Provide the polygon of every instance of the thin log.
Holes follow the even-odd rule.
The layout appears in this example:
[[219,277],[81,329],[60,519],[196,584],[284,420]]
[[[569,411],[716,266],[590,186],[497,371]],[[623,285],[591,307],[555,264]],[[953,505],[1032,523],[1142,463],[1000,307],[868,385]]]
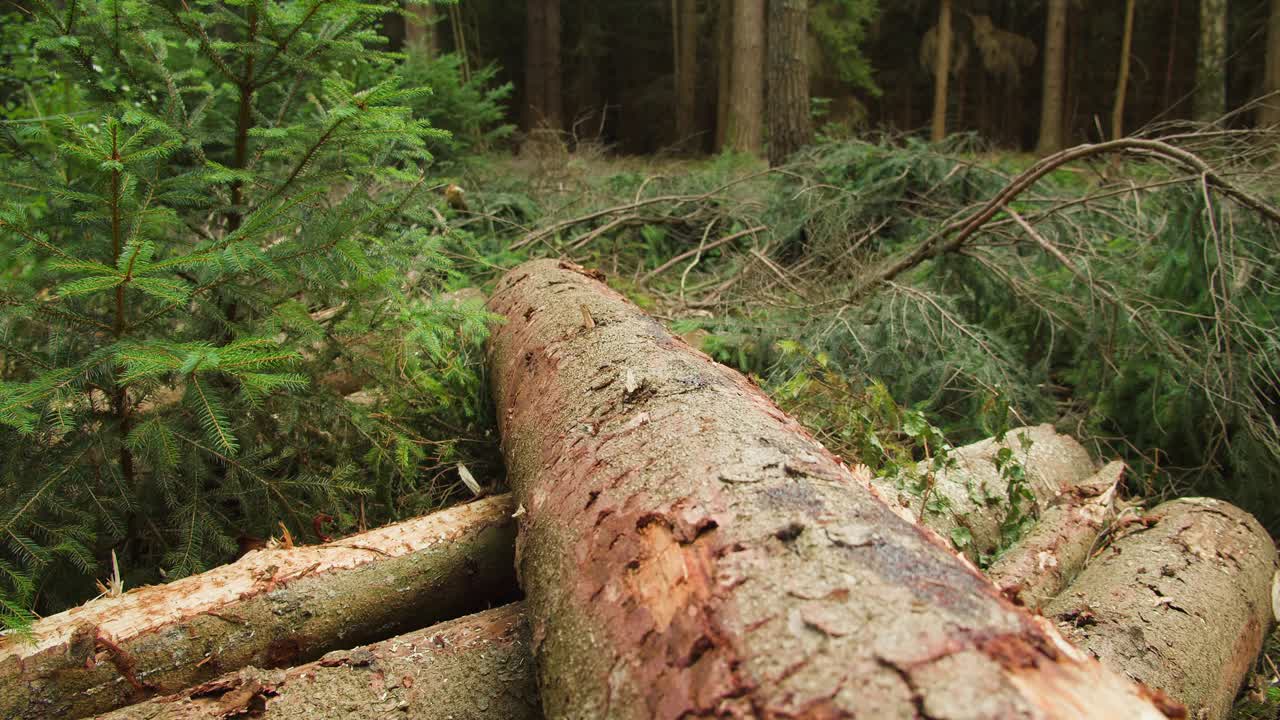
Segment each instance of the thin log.
[[521,509],[516,566],[527,594],[534,658],[548,718],[876,717],[1162,718],[1179,712],[1065,643],[1049,623],[1014,605],[938,537],[899,516],[746,378],[695,351],[579,266],[544,259],[519,266],[502,278],[488,306],[508,319],[490,338],[490,361],[505,457]]
[[988,577],[1012,600],[1033,609],[1039,609],[1058,596],[1084,567],[1104,528],[1115,515],[1115,502],[1118,485],[1125,469],[1124,462],[1114,461],[1061,498],[1059,502],[1045,509],[1030,532],[996,561],[987,571]]
[[155,694],[171,693],[246,666],[278,667],[311,660],[326,652],[382,638],[510,599],[515,585],[512,567],[514,526],[511,496],[497,496],[321,545],[252,551],[234,563],[164,585],[138,588],[117,597],[102,598],[36,623],[29,635],[0,638],[0,717],[12,719],[75,718],[108,711]]
[[1212,720],[1227,717],[1238,688],[1258,656],[1273,613],[1269,597],[1278,563],[1273,542],[1253,516],[1225,502],[1193,497],[1161,504],[1147,515],[1132,518],[1122,530],[1130,532],[1106,547],[1064,593],[1046,607],[1046,615],[1058,622],[1065,636],[1109,665],[1186,704],[1193,718]]
[[1009,430],[1002,439],[990,438],[951,451],[947,468],[933,472],[928,462],[921,463],[918,469],[928,485],[922,495],[916,496],[897,489],[891,479],[874,477],[871,482],[904,517],[917,521],[946,538],[955,540],[962,529],[965,540],[958,547],[972,560],[995,553],[1000,547],[1002,522],[1010,509],[1008,481],[996,464],[998,453],[1006,449],[1011,452],[1011,461],[1020,465],[1026,474],[1027,488],[1034,498],[1022,512],[1049,507],[1075,492],[1079,484],[1088,480],[1096,468],[1087,451],[1072,437],[1057,433],[1051,424]]
[[159,698],[105,715],[101,720],[221,720],[228,718],[250,717],[271,720],[296,720],[378,718],[481,720],[539,720],[542,716],[528,650],[527,625],[520,603],[514,603],[360,648],[331,652],[316,662],[284,670],[245,669],[168,697]]

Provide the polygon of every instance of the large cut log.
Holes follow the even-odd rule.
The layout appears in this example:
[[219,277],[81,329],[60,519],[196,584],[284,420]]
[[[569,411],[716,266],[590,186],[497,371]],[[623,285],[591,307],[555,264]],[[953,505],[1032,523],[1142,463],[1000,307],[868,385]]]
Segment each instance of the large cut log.
[[1125,467],[1124,462],[1114,461],[1094,475],[1074,486],[1073,491],[1062,496],[1042,512],[1034,527],[987,570],[987,575],[1008,597],[1030,608],[1039,609],[1058,595],[1084,567],[1105,526],[1114,516],[1116,496]]
[[508,319],[490,338],[491,370],[509,476],[521,506],[516,565],[527,597],[542,703],[549,718],[811,717],[938,718],[1158,718],[1178,711],[1064,642],[1051,625],[1011,603],[935,534],[900,517],[746,378],[692,349],[580,267],[545,259],[525,264],[503,276],[488,306]]
[[1002,521],[1010,511],[1009,482],[997,464],[997,455],[1007,449],[1010,461],[1025,470],[1026,487],[1032,497],[1024,512],[1053,506],[1093,475],[1095,466],[1087,451],[1074,438],[1056,432],[1051,424],[1010,429],[1002,438],[990,438],[950,451],[946,468],[934,472],[928,463],[921,463],[917,471],[928,480],[926,492],[916,495],[896,487],[892,478],[872,477],[872,484],[905,515],[920,522],[945,538],[964,538],[961,550],[972,560],[995,553],[1000,547]]
[[101,720],[218,720],[253,717],[268,720],[335,720],[341,718],[401,718],[407,720],[537,720],[541,717],[534,674],[528,657],[527,626],[519,603],[479,613],[357,649],[330,652],[318,661],[285,670],[244,669],[171,696],[159,698],[105,715]]
[[1226,718],[1240,684],[1258,656],[1273,614],[1270,597],[1277,566],[1276,549],[1270,537],[1251,515],[1227,503],[1209,499],[1190,498],[1164,503],[1120,530],[1129,532],[1102,551],[1067,590],[1045,608],[1045,614],[1059,623],[1067,637],[1114,668],[1187,704],[1194,718]]
[[310,660],[330,650],[354,646],[512,599],[515,581],[512,565],[515,525],[511,497],[501,495],[321,545],[252,551],[235,563],[164,585],[139,588],[117,597],[103,598],[36,623],[29,636],[0,637],[0,718],[77,718],[119,707],[156,693],[170,693],[245,666],[277,667]]

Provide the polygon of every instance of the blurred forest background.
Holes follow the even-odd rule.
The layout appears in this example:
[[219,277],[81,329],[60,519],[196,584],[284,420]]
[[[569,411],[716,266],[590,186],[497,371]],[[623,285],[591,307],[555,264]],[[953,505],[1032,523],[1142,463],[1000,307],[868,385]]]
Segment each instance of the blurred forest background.
[[[1105,456],[1129,462],[1128,493],[1150,499],[1197,492],[1232,499],[1280,531],[1280,215],[1279,211],[1280,0],[646,0],[419,3],[343,0],[10,0],[0,7],[0,530],[0,623],[11,628],[110,590],[196,573],[286,533],[304,543],[421,514],[503,481],[481,351],[492,318],[477,297],[505,269],[533,255],[561,256],[604,269],[614,285],[713,357],[751,374],[828,445],[930,503],[919,460],[944,461],[949,448],[1022,424],[1051,422]],[[1009,488],[1008,544],[1035,513]]]

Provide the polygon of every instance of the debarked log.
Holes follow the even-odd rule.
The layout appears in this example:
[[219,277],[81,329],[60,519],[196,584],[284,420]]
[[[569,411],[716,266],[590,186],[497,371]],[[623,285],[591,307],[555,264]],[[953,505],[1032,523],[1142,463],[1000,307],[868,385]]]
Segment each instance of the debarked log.
[[0,717],[18,719],[77,718],[114,709],[155,694],[168,694],[249,665],[272,668],[308,661],[329,651],[369,642],[515,598],[513,562],[515,525],[511,497],[500,495],[321,545],[256,550],[234,563],[164,585],[137,588],[117,597],[105,597],[37,622],[29,634],[0,638]]
[[1136,679],[1185,703],[1195,719],[1214,720],[1227,717],[1238,688],[1256,659],[1273,616],[1271,594],[1277,568],[1276,548],[1267,533],[1251,515],[1223,501],[1199,498],[1186,498],[1161,504],[1148,513],[1118,520],[1120,536],[1098,554],[1064,593],[1046,606],[1045,612],[1075,644]]
[[1109,671],[1062,640],[1051,624],[1014,605],[935,534],[901,517],[743,376],[696,352],[584,269],[551,259],[523,264],[502,278],[488,306],[508,319],[490,337],[490,365],[509,478],[521,506],[516,565],[527,599],[540,691],[548,718],[834,717],[917,718],[1157,718],[1177,715],[1182,708]]
[[360,648],[332,652],[313,663],[282,670],[243,669],[171,696],[158,698],[105,715],[101,720],[223,720],[227,718],[260,718],[264,720],[349,720],[393,717],[408,720],[495,720],[538,720],[542,717],[527,645],[527,627],[520,602],[482,612]]

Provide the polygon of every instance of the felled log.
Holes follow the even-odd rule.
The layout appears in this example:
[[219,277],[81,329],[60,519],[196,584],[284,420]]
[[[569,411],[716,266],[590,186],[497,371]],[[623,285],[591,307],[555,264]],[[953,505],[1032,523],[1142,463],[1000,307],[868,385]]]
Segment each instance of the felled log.
[[[892,479],[873,477],[872,482],[880,493],[904,515],[923,524],[947,539],[965,538],[958,548],[972,560],[997,552],[1001,539],[1000,524],[1010,508],[1008,482],[997,466],[997,454],[1004,448],[1011,453],[1011,460],[1025,470],[1027,488],[1033,497],[1032,504],[1042,509],[1057,504],[1062,497],[1074,493],[1074,488],[1094,474],[1095,466],[1087,451],[1072,437],[1057,433],[1051,424],[1009,430],[1002,439],[990,438],[952,450],[947,468],[933,472],[926,462],[920,464],[919,473],[929,479],[929,488],[921,495],[914,495],[895,487]],[[941,510],[925,510],[925,505],[941,505]]]
[[488,306],[508,319],[490,338],[490,365],[509,477],[521,507],[516,564],[526,595],[543,706],[549,718],[808,717],[911,717],[1159,718],[1179,711],[1066,644],[1050,624],[1013,605],[935,534],[900,517],[746,378],[692,349],[581,268],[549,259],[523,264],[502,278]]
[[158,698],[105,715],[102,720],[222,720],[226,718],[252,717],[270,720],[307,720],[349,718],[379,718],[479,720],[537,720],[541,717],[535,680],[528,654],[527,628],[520,604],[516,603],[458,619],[360,648],[331,652],[316,662],[282,670],[244,669],[171,696]]
[[1077,484],[1052,505],[1042,511],[1040,518],[1028,533],[987,570],[988,577],[1011,599],[1032,609],[1039,609],[1060,593],[1084,567],[1105,526],[1114,516],[1117,489],[1125,468],[1124,462],[1114,461],[1089,478]]
[[141,587],[117,597],[102,598],[36,623],[30,635],[0,638],[0,718],[70,719],[107,711],[153,695],[171,693],[245,666],[278,667],[311,660],[328,651],[374,640],[511,599],[515,582],[512,564],[515,526],[510,497],[501,495],[321,545],[257,550],[229,565],[161,586]]
[[1251,515],[1225,502],[1196,498],[1167,502],[1120,528],[1121,536],[1102,551],[1067,590],[1044,609],[1047,616],[1057,621],[1067,638],[1114,668],[1187,704],[1193,718],[1226,718],[1239,686],[1258,655],[1273,614],[1270,596],[1277,567],[1276,549],[1270,537]]

